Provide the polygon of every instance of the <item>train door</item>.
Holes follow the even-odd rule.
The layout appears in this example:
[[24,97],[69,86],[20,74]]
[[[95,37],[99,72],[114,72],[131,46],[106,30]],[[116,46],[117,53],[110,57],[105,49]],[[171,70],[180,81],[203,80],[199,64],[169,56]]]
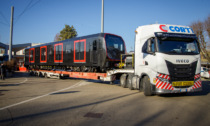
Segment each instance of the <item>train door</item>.
[[93,59],[93,64],[97,64],[98,62],[98,55],[99,57],[98,52],[98,44],[96,40],[94,40],[93,43],[93,57],[92,61]]
[[74,41],[74,62],[80,63],[79,62],[83,63],[86,62],[86,39],[82,39],[84,40],[78,40]]

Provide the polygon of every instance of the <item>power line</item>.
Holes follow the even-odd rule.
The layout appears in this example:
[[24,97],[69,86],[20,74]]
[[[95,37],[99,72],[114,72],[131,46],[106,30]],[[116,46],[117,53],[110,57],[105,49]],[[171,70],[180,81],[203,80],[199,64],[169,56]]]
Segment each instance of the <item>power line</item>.
[[2,12],[0,10],[0,13],[3,18],[5,22],[0,22],[3,24],[9,25],[9,22],[8,21]]
[[37,1],[33,4],[32,4],[34,0],[31,0],[28,5],[27,5],[23,11],[16,19],[15,23],[18,21],[23,14],[33,7],[38,3],[42,0],[39,0]]
[[17,18],[15,23],[18,21],[21,16],[25,13],[27,9],[33,1],[34,0],[31,0],[28,5],[27,5],[23,11]]
[[6,26],[11,26],[8,24],[0,21],[0,23]]

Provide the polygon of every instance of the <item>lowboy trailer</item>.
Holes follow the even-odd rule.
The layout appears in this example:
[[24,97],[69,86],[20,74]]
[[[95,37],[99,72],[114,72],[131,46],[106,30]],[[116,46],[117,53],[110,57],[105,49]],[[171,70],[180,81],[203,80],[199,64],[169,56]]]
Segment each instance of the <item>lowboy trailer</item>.
[[106,73],[82,72],[77,72],[54,70],[49,71],[45,70],[35,70],[31,72],[37,75],[42,75],[48,77],[56,76],[60,78],[67,76],[69,77],[89,79],[108,81],[112,82],[119,78],[120,80],[120,85],[125,88],[127,87],[132,90],[135,89],[143,91],[145,96],[150,96],[154,94],[178,93],[195,92],[202,90],[201,76],[200,75],[201,71],[200,50],[197,38],[193,31],[190,27],[186,26],[175,25],[159,24],[152,24],[138,27],[135,32],[135,50],[134,54],[126,54],[122,55],[121,61],[118,65],[119,69],[114,69],[106,71]]

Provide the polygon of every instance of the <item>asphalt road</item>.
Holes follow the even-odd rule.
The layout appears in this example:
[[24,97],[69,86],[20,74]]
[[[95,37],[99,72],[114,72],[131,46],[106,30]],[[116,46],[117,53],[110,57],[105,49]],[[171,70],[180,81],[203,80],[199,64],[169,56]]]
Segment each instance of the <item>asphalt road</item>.
[[198,93],[189,93],[185,95],[178,94],[170,95],[161,95],[148,97],[144,96],[142,92],[135,90],[132,91],[126,88],[121,88],[117,82],[113,85],[96,81],[76,79],[67,79],[63,80],[42,78],[26,76],[26,74],[18,73],[18,75],[12,78],[9,78],[4,81],[0,80],[0,126],[20,126],[78,126],[142,126],[168,126],[166,125],[175,126],[210,126],[210,81],[206,80],[202,82],[203,87],[203,91]]

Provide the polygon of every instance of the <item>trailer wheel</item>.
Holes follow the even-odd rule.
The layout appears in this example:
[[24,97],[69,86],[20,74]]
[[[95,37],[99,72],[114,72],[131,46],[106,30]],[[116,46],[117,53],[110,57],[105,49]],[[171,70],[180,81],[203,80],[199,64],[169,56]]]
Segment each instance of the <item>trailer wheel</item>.
[[150,78],[147,76],[146,75],[143,79],[143,85],[144,95],[147,96],[151,96],[152,94],[151,86],[150,82]]
[[45,73],[44,76],[46,78],[48,78],[47,73]]
[[134,90],[132,83],[132,81],[133,75],[131,74],[129,74],[127,80],[127,85],[130,90]]
[[38,77],[42,77],[42,73],[40,72],[38,72]]
[[123,88],[127,88],[127,83],[126,82],[127,78],[127,74],[122,74],[120,78],[120,84]]
[[30,71],[29,75],[31,76],[35,76],[34,75],[33,71]]
[[59,74],[58,79],[62,79],[64,78],[60,75],[62,74]]

